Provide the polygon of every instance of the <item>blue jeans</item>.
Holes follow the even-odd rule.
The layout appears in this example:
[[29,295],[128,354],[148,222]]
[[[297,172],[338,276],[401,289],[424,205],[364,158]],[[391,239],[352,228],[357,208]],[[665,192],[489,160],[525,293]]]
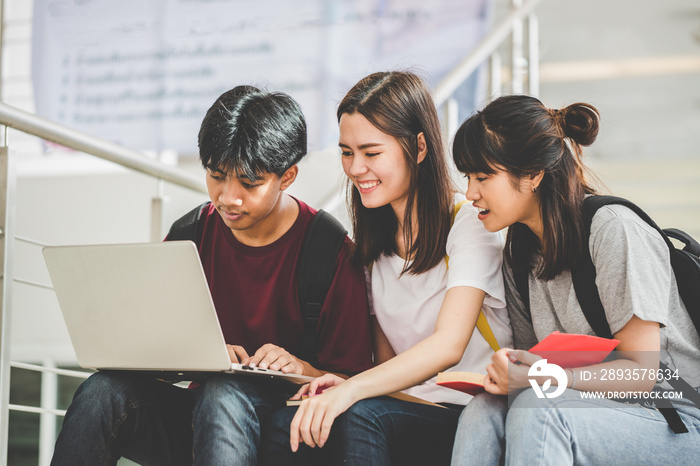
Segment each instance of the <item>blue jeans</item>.
[[325,466],[333,463],[335,450],[334,446],[336,435],[331,435],[323,448],[311,448],[302,443],[296,453],[291,452],[290,441],[290,425],[298,407],[288,407],[283,409],[277,410],[270,414],[268,421],[263,428],[259,460],[259,466],[301,466],[312,465]]
[[452,461],[452,465],[495,465],[504,463],[510,465],[562,465],[569,464],[586,465],[615,464],[696,464],[700,455],[700,409],[689,406],[675,406],[689,430],[688,434],[674,434],[663,417],[656,409],[604,399],[581,399],[580,392],[567,389],[560,397],[549,399],[538,399],[533,390],[529,389],[519,394],[508,410],[506,397],[483,393],[474,398],[462,413],[456,435]]
[[256,465],[262,425],[271,412],[284,406],[284,402],[293,392],[289,385],[280,385],[266,381],[259,382],[225,375],[216,375],[201,383],[197,389],[183,389],[148,377],[124,373],[97,372],[90,377],[79,387],[69,408],[56,444],[52,465],[114,465],[122,456],[140,464],[149,465]]
[[311,449],[303,444],[297,453],[292,453],[289,444],[289,425],[296,409],[277,411],[272,415],[280,419],[269,423],[263,435],[264,440],[260,457],[262,465],[291,465],[312,463],[372,466],[415,464],[436,465],[449,464],[456,426],[462,406],[452,406],[444,408],[398,400],[386,397],[361,400],[335,419],[328,442],[322,449]]

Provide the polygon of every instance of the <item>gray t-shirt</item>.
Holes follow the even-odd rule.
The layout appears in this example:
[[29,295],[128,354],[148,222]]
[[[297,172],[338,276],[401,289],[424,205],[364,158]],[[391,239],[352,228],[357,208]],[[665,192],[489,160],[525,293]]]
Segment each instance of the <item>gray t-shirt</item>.
[[[596,269],[596,283],[609,325],[613,334],[621,330],[634,314],[642,320],[658,322],[661,326],[661,360],[693,386],[700,387],[700,338],[680,298],[670,262],[668,248],[659,234],[628,208],[620,205],[610,205],[599,209],[593,218],[589,243],[592,260]],[[511,268],[503,261],[506,295],[516,349],[528,349],[554,331],[594,335],[579,305],[569,270],[550,281],[536,280],[533,275],[528,276],[532,321],[528,318],[516,287]]]

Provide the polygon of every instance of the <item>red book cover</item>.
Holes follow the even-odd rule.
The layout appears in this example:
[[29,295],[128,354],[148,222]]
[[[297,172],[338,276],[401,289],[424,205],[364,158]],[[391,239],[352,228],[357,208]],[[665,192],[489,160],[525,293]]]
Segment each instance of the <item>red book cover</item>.
[[562,333],[555,331],[531,348],[529,352],[540,356],[547,359],[548,363],[555,364],[565,368],[586,366],[602,362],[618,344],[620,340],[603,338],[589,335]]
[[[565,368],[586,366],[602,362],[618,344],[619,340],[587,335],[562,333],[555,331],[530,349],[529,352],[538,355],[547,360],[548,363],[555,364]],[[436,384],[474,395],[484,391],[483,381],[486,375],[477,373],[452,371],[438,373]]]
[[453,371],[454,372],[442,372],[438,374],[436,384],[442,386],[464,392],[474,396],[484,390],[483,381],[486,375],[477,373]]

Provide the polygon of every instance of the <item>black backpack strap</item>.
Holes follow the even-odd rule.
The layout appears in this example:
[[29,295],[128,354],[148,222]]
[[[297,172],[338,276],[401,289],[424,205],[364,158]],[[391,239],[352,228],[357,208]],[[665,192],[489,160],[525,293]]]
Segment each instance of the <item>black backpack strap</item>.
[[207,201],[184,215],[173,223],[166,237],[166,241],[190,240],[199,245],[200,236],[199,225],[199,220],[204,210],[211,202]]
[[[584,315],[596,334],[601,337],[612,338],[612,334],[608,324],[595,282],[596,272],[591,258],[588,241],[592,219],[598,209],[606,205],[617,204],[627,207],[653,228],[657,230],[669,248],[673,257],[675,248],[666,234],[666,230],[662,230],[643,210],[633,203],[625,199],[613,196],[589,196],[584,201],[584,225],[585,231],[582,257],[579,263],[575,264],[571,271],[576,295]],[[666,399],[660,399],[655,401],[658,410],[664,417],[674,433],[684,433],[688,432],[687,428],[671,403]],[[689,394],[685,397],[700,407],[700,395],[682,378],[674,379],[669,377],[668,382],[678,393]],[[698,243],[682,231],[670,229],[671,235],[686,243],[686,250],[691,251],[696,250],[700,251]],[[660,361],[660,368],[670,370],[664,363]]]
[[583,204],[584,230],[582,237],[582,251],[580,259],[571,269],[572,280],[577,298],[585,317],[596,335],[607,338],[613,338],[595,282],[596,272],[590,253],[589,242],[592,219],[599,208],[622,199],[611,196],[590,196],[585,199]]
[[298,267],[299,284],[298,291],[298,296],[304,324],[303,334],[301,344],[300,357],[312,365],[316,365],[317,327],[322,306],[335,274],[335,265],[338,253],[345,240],[347,232],[340,222],[327,212],[319,210],[312,221],[301,248]]
[[700,273],[700,245],[696,240],[686,233],[680,230],[671,228],[662,230],[668,237],[673,238],[685,244],[683,249],[674,249],[671,253],[671,262],[675,276],[679,294],[683,302],[696,330],[700,331],[700,288],[697,284]]
[[683,250],[695,256],[700,256],[700,244],[693,238],[689,235],[683,231],[675,228],[668,228],[662,230],[665,235],[671,238],[678,240],[684,244]]
[[640,207],[626,199],[614,196],[597,195],[587,197],[583,202],[584,224],[583,247],[581,259],[571,268],[572,278],[577,297],[585,316],[595,333],[599,336],[612,339],[612,336],[595,283],[596,272],[591,257],[589,246],[590,230],[593,217],[599,208],[613,204],[626,206],[653,228],[657,230],[667,245],[672,256],[675,248],[665,233]]
[[[687,433],[688,431],[687,427],[683,422],[674,406],[668,399],[660,397],[654,401],[656,407],[666,420],[672,431],[676,434]],[[689,400],[700,408],[700,394],[688,383],[680,377],[676,379],[669,377],[667,381],[677,393],[682,393],[684,398]],[[670,368],[662,362],[660,362],[660,369],[664,371],[671,372]]]
[[531,315],[529,297],[529,283],[528,272],[524,269],[519,269],[515,270],[512,270],[515,284],[517,290],[523,303],[526,314],[531,320]]
[[687,428],[680,417],[677,411],[668,399],[659,398],[653,402],[657,409],[666,420],[669,427],[675,434],[680,434],[689,432]]
[[[700,407],[700,395],[687,381],[680,377],[675,378],[675,376],[666,378],[666,380],[678,393],[682,393],[684,398],[692,402],[697,406]],[[669,374],[673,372],[664,362],[660,362],[660,368]]]

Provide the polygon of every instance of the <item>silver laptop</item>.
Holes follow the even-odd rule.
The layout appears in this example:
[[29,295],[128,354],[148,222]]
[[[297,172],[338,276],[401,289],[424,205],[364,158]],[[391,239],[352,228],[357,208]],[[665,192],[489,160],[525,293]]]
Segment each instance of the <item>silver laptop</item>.
[[43,248],[44,256],[79,364],[83,367],[104,370],[156,371],[169,379],[193,380],[205,373],[228,372],[260,377],[279,378],[295,383],[307,383],[311,377],[249,367],[231,363],[217,316],[195,244],[189,240],[158,243],[67,246],[50,246]]

